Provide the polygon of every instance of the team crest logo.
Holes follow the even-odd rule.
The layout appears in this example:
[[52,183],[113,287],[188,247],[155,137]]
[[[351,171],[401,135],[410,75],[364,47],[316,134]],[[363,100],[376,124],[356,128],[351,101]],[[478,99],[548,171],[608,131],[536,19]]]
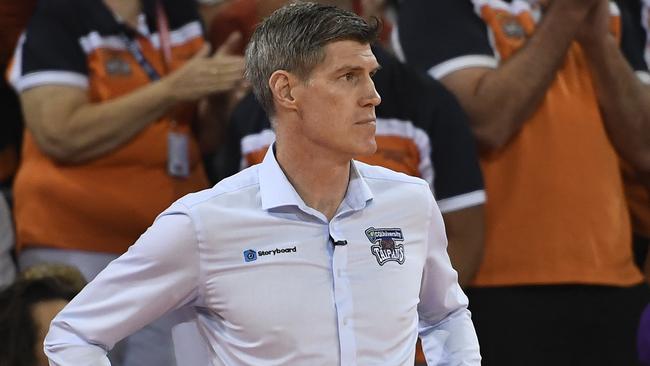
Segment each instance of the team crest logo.
[[131,74],[131,67],[127,61],[119,57],[110,57],[105,63],[105,69],[107,74],[112,76],[125,75],[127,76]]
[[503,32],[507,37],[515,39],[521,39],[525,38],[526,34],[522,26],[518,20],[511,15],[501,14],[498,18],[502,28]]
[[371,252],[375,257],[379,265],[381,266],[390,261],[398,262],[401,266],[405,261],[405,256],[404,245],[401,243],[404,239],[402,231],[400,228],[375,228],[371,227],[365,230],[365,233],[370,242],[375,244],[371,246]]

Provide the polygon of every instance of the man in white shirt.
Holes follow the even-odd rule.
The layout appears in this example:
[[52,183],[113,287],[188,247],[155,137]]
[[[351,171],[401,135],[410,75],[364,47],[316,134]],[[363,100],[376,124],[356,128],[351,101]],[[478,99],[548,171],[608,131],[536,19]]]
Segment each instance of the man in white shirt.
[[251,167],[205,191],[186,196],[167,209],[125,255],[113,262],[56,317],[44,344],[52,365],[107,365],[106,351],[122,338],[172,309],[189,306],[196,310],[197,324],[214,365],[413,365],[416,339],[420,335],[429,365],[480,365],[479,347],[463,292],[448,258],[442,218],[426,181],[351,160],[356,156],[375,152],[375,108],[381,101],[371,78],[379,66],[370,48],[378,30],[354,14],[336,8],[300,2],[281,8],[259,26],[247,50],[247,75],[259,100],[273,120],[277,142],[269,149],[262,164]]

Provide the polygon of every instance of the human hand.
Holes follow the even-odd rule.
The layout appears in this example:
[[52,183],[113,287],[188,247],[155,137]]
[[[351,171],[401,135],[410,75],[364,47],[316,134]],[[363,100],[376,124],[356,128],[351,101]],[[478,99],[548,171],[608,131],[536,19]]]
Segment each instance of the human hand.
[[609,33],[610,21],[609,0],[598,0],[586,16],[576,34],[576,40],[584,47],[588,48],[601,41],[604,40]]
[[212,94],[229,91],[233,89],[243,81],[243,75],[245,64],[244,57],[232,54],[241,39],[241,34],[233,32],[213,56],[209,56],[210,46],[206,45],[202,48],[185,64],[161,80],[167,88],[169,95],[176,101],[193,101]]

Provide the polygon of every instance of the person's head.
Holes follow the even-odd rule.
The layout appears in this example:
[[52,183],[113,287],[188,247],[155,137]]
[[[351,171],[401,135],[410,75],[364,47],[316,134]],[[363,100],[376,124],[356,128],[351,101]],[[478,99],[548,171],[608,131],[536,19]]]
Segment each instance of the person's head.
[[295,2],[278,9],[258,26],[249,43],[246,52],[246,76],[252,85],[254,93],[267,113],[271,116],[275,113],[273,93],[269,85],[269,79],[276,70],[283,70],[294,74],[307,82],[312,70],[325,59],[325,46],[335,41],[351,40],[363,44],[369,44],[376,40],[380,24],[370,25],[354,13],[336,7],[306,2]]
[[292,136],[302,138],[304,142],[312,146],[323,146],[330,150],[353,156],[370,154],[375,151],[375,107],[381,100],[374,87],[372,76],[379,66],[369,46],[376,38],[380,26],[378,21],[371,25],[354,13],[335,7],[306,2],[289,4],[279,9],[259,25],[252,37],[246,52],[246,74],[260,103],[274,122],[279,144],[284,131],[292,130]]
[[80,290],[76,279],[69,277],[55,276],[43,277],[39,276],[30,278],[22,277],[0,294],[0,336],[3,340],[0,344],[0,365],[25,366],[36,366],[49,365],[43,351],[43,340],[49,328],[49,324],[53,318]]

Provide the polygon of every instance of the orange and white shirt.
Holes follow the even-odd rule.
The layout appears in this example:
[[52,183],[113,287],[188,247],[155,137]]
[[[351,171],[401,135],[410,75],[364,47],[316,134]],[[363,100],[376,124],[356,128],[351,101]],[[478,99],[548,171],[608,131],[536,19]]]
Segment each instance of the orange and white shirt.
[[[482,155],[481,160],[487,192],[485,257],[473,285],[480,286],[495,286],[574,283],[608,285],[630,285],[640,282],[642,278],[632,259],[630,221],[620,174],[619,157],[609,141],[598,106],[595,90],[580,45],[573,43],[567,53],[566,58],[538,109],[505,147]],[[467,0],[409,0],[402,3],[399,18],[399,30],[394,33],[398,51],[406,61],[437,79],[464,68],[481,67],[496,68],[521,49],[535,31],[542,14],[535,1]],[[619,38],[627,56],[637,55],[632,63],[643,78],[648,76],[646,66],[642,59],[643,42],[638,40],[643,32],[638,16],[641,12],[630,7],[633,0],[611,5],[612,30]]]
[[[143,130],[130,141],[104,156],[82,164],[60,164],[42,152],[28,129],[25,134],[21,165],[14,182],[15,214],[19,249],[28,246],[34,246],[116,253],[123,253],[151,223],[157,214],[178,198],[189,192],[205,188],[207,183],[201,162],[197,143],[191,138],[189,147],[190,175],[183,179],[171,177],[167,172],[168,135],[172,124],[168,115]],[[91,103],[99,103],[118,98],[150,83],[150,77],[127,49],[124,26],[101,0],[41,0],[20,41],[8,72],[9,81],[18,92],[45,85],[65,85],[86,89]],[[168,18],[171,60],[167,66],[162,55],[154,1],[144,1],[138,28],[132,35],[148,63],[161,75],[181,65],[204,44],[201,24],[193,2],[166,0],[163,4]],[[183,129],[189,130],[189,121],[180,120]]]

